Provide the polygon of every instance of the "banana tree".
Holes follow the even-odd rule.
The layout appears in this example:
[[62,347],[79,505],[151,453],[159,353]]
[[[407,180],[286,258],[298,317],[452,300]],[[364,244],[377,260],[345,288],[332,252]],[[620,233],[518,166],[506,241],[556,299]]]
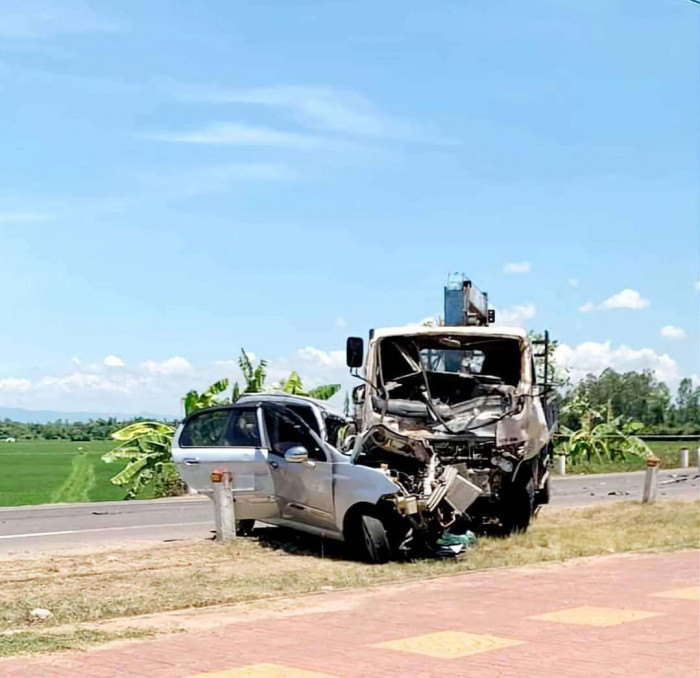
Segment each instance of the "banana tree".
[[234,383],[231,400],[234,402],[244,393],[260,393],[266,390],[266,372],[267,362],[261,359],[255,368],[252,361],[244,349],[241,349],[241,355],[239,358],[239,367],[245,381],[245,386],[242,390],[237,381]]
[[332,384],[322,385],[313,389],[305,390],[301,379],[299,375],[296,371],[292,371],[287,379],[283,379],[277,386],[278,389],[290,394],[305,396],[321,400],[328,400],[340,390],[341,384]]
[[225,378],[212,384],[204,391],[200,394],[195,390],[190,390],[182,400],[186,416],[196,410],[226,404],[228,402],[216,397],[228,389],[229,380]]
[[[125,499],[133,499],[148,483],[154,483],[157,495],[176,494],[184,488],[171,458],[171,442],[176,428],[163,422],[146,421],[129,425],[111,434],[111,438],[119,443],[117,447],[101,456],[105,463],[127,462],[126,466],[109,480],[112,484],[125,487],[127,491]],[[226,402],[217,397],[227,389],[229,383],[226,378],[214,383],[201,393],[194,390],[189,391],[183,399],[185,414],[204,408],[224,404]]]
[[651,448],[635,434],[645,428],[642,423],[620,416],[614,416],[609,403],[604,414],[589,407],[584,399],[579,398],[568,406],[576,409],[580,423],[580,429],[573,431],[563,426],[560,430],[569,438],[561,444],[560,450],[569,457],[573,464],[581,462],[627,461],[651,456]]

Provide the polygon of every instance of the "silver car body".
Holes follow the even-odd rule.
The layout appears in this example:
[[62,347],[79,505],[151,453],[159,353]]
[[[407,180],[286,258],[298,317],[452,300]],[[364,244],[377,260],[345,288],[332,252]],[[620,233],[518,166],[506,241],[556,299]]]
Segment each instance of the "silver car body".
[[[330,419],[346,421],[344,417],[325,402],[286,394],[257,394],[241,397],[234,406],[201,411],[192,416],[212,416],[215,412],[253,411],[259,434],[259,444],[251,446],[225,445],[186,445],[182,435],[191,417],[178,427],[172,444],[172,456],[183,480],[195,491],[212,496],[211,472],[226,471],[231,472],[236,516],[236,520],[253,519],[272,524],[286,526],[342,541],[346,514],[353,506],[377,504],[382,497],[396,493],[398,488],[383,471],[352,463],[351,457],[338,451],[328,440]],[[280,407],[289,408],[305,422],[321,453],[318,458],[293,463],[274,450],[266,422],[265,412]],[[318,428],[308,425],[315,420]]]

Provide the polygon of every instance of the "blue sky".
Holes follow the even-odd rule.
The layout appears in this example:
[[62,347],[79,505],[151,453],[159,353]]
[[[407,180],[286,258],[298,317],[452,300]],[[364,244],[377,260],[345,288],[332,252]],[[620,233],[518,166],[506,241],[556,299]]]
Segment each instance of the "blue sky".
[[560,355],[575,376],[605,368],[652,369],[673,385],[683,376],[698,375],[699,298],[698,123],[700,7],[686,0],[633,0],[498,2],[179,2],[4,0],[0,5],[0,244],[3,321],[0,336],[0,405],[36,408],[174,412],[182,390],[224,374],[236,375],[233,361],[241,345],[270,360],[273,379],[296,367],[310,384],[347,378],[341,353],[347,333],[365,335],[368,328],[413,322],[438,313],[448,271],[465,271],[485,289],[504,320],[549,331],[566,346]]

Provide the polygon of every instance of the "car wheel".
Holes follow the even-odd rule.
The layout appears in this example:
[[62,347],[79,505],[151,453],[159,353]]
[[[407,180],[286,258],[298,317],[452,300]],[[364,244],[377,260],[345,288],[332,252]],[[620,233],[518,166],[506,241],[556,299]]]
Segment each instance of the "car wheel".
[[360,518],[361,545],[363,548],[364,559],[372,563],[384,563],[389,561],[391,557],[391,549],[387,533],[384,525],[380,519],[372,515],[366,514],[362,514]]
[[245,519],[243,520],[236,521],[236,532],[237,536],[241,536],[246,537],[252,535],[253,529],[254,528],[255,520],[251,519]]

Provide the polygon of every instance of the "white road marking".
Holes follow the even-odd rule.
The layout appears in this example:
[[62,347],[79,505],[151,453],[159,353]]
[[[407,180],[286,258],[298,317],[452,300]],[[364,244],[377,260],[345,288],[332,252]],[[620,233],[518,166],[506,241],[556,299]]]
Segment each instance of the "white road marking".
[[37,537],[97,532],[120,530],[145,529],[152,528],[197,525],[213,525],[213,521],[200,521],[196,522],[146,525],[121,526],[100,528],[93,528],[78,530],[70,530],[47,532],[28,533],[9,535],[0,535],[0,540],[5,539],[13,539]]

